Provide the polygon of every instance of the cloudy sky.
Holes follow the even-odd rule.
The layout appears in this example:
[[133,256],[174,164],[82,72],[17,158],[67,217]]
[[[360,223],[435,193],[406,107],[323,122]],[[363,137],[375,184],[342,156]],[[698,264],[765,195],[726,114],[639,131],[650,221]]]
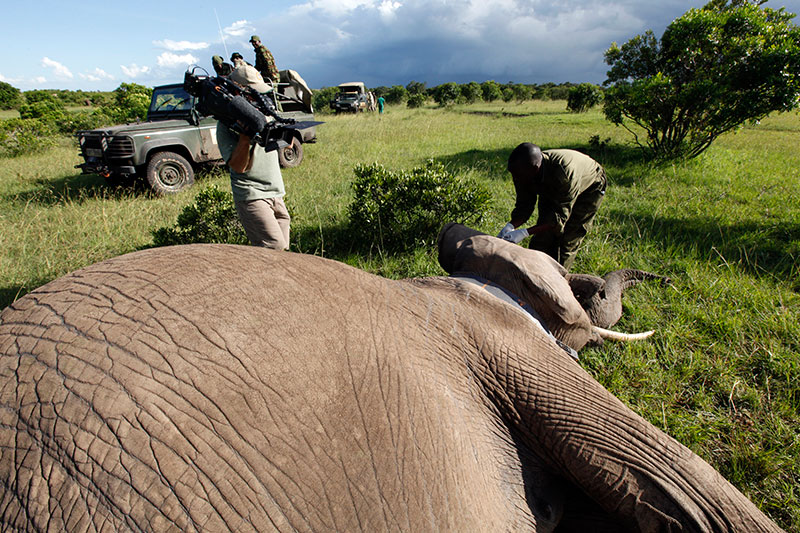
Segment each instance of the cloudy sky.
[[[247,40],[256,33],[273,53],[280,69],[291,68],[299,72],[313,89],[349,81],[363,81],[369,86],[406,84],[413,80],[433,84],[491,80],[527,83],[604,81],[607,67],[603,62],[603,52],[614,41],[621,43],[651,28],[658,36],[671,21],[693,7],[702,7],[706,0],[316,0],[209,2],[205,0],[168,3],[150,0],[127,2],[86,0],[79,2],[41,0],[12,2],[4,6],[0,32],[0,80],[23,90],[42,88],[112,90],[125,81],[151,86],[180,81],[188,65],[199,65],[211,72],[211,55],[229,56],[237,50],[253,63],[253,51]],[[767,6],[800,13],[800,0],[769,0]]]

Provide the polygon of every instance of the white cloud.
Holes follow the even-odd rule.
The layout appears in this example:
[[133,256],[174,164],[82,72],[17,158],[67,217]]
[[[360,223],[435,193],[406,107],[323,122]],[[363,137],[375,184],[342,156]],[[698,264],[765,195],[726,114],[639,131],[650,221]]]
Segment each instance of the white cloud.
[[209,43],[203,42],[179,41],[175,41],[167,39],[159,40],[153,41],[153,44],[159,47],[175,52],[190,50],[202,50],[209,47]]
[[157,64],[162,67],[178,67],[176,66],[184,67],[198,62],[198,58],[190,54],[186,54],[180,55],[169,52],[164,52],[157,57]]
[[80,77],[89,81],[96,82],[107,80],[115,80],[114,76],[110,74],[99,68],[95,68],[95,69],[87,73],[83,74],[79,74]]
[[150,67],[144,66],[139,66],[134,63],[129,66],[121,65],[120,66],[121,69],[126,76],[130,78],[136,78],[142,75],[147,74],[151,71]]
[[223,29],[223,34],[234,37],[239,37],[245,35],[254,31],[252,24],[246,20],[237,21]]
[[11,84],[19,83],[22,80],[18,78],[9,78],[1,74],[0,75],[0,81]]
[[47,82],[47,78],[43,76],[40,76],[33,78],[33,82],[37,84],[43,84]]
[[384,0],[378,7],[378,11],[380,12],[382,19],[387,20],[393,18],[397,9],[403,5],[399,2],[390,0]]
[[41,63],[43,67],[50,68],[53,72],[56,78],[63,79],[71,79],[74,77],[70,70],[62,64],[47,57],[44,57]]

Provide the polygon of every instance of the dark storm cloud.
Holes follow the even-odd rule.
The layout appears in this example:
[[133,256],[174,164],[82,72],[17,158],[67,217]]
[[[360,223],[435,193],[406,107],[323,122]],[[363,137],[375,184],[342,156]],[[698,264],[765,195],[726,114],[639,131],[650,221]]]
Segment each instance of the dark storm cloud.
[[690,0],[617,0],[610,2],[583,0],[313,0],[293,7],[280,22],[262,21],[269,29],[271,48],[280,62],[302,72],[312,87],[335,85],[344,81],[362,80],[370,86],[404,84],[412,80],[427,82],[429,86],[451,81],[461,83],[491,79],[501,82],[512,81],[526,83],[604,81],[607,68],[602,53],[615,41],[621,43],[651,28],[659,36],[671,21],[693,7],[701,7],[706,2]]

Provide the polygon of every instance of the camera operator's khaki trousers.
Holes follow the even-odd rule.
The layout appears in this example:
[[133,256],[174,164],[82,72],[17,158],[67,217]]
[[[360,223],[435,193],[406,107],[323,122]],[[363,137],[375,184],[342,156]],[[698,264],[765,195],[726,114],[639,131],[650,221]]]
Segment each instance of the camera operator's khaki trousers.
[[250,243],[255,246],[261,246],[281,250],[288,250],[290,233],[290,216],[282,197],[262,199],[243,202],[235,202],[238,217],[244,228]]

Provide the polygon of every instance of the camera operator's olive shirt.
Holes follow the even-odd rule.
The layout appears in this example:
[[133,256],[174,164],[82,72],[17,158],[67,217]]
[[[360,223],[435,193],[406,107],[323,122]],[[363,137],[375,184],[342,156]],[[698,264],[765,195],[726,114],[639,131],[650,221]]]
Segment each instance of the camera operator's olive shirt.
[[559,233],[563,233],[565,225],[572,214],[573,208],[578,197],[585,192],[593,188],[600,187],[605,190],[605,173],[601,165],[587,155],[574,150],[560,149],[543,151],[542,171],[536,183],[528,184],[515,183],[516,197],[515,206],[511,214],[511,220],[528,221],[539,199],[539,219],[537,223],[551,223],[558,225]]
[[[245,173],[238,173],[228,167],[230,174],[232,191],[235,202],[244,202],[262,199],[281,197],[285,195],[285,189],[279,164],[277,150],[266,151],[260,146],[256,146],[253,152],[253,164],[250,170]],[[218,121],[216,130],[216,134],[219,150],[226,163],[231,157],[240,136]]]

